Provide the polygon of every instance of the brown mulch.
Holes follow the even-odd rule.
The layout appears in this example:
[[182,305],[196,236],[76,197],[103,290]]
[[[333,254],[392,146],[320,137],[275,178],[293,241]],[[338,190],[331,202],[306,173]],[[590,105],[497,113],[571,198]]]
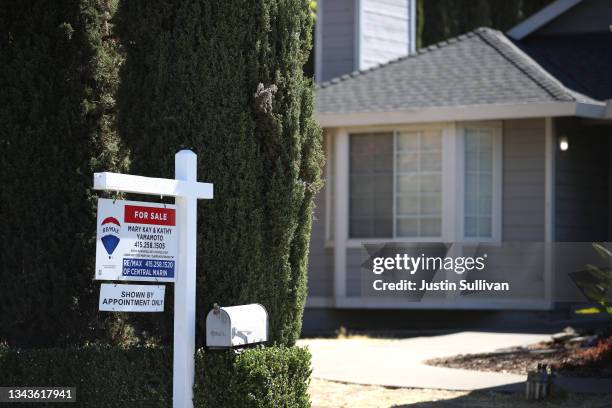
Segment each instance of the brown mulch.
[[597,344],[591,347],[583,348],[574,350],[561,363],[558,367],[559,370],[569,375],[588,376],[595,376],[612,378],[612,335],[600,340]]
[[612,378],[612,335],[599,340],[593,345],[586,346],[575,337],[538,343],[527,347],[518,347],[500,350],[490,353],[463,355],[434,359],[425,362],[430,365],[485,371],[520,374],[525,375],[527,371],[532,370],[540,363],[550,365],[557,375],[568,377],[585,377]]

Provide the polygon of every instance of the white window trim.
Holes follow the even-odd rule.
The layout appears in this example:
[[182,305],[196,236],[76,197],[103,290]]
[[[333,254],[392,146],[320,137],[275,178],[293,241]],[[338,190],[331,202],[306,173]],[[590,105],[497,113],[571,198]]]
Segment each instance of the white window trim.
[[397,175],[397,145],[398,133],[401,131],[395,130],[392,132],[393,136],[392,166],[392,239],[397,239]]
[[[454,240],[455,230],[453,220],[455,216],[454,212],[455,180],[456,157],[457,157],[455,136],[456,128],[455,123],[435,123],[432,124],[391,126],[368,128],[345,129],[349,135],[368,133],[393,133],[393,237],[371,238],[348,238],[346,245],[352,248],[359,247],[364,243],[397,242],[412,242],[416,243],[439,242],[449,242]],[[434,130],[440,132],[442,139],[442,192],[441,235],[436,237],[398,237],[396,231],[397,210],[396,205],[396,160],[397,134],[401,132],[420,131],[427,131]],[[346,216],[347,220],[351,217],[347,208]],[[348,179],[344,182],[348,183]]]
[[[366,128],[337,128],[330,131],[328,135],[333,158],[327,163],[334,166],[333,175],[334,179],[333,190],[328,193],[330,198],[333,193],[334,224],[328,226],[334,230],[334,241],[328,243],[334,252],[334,283],[333,306],[342,308],[342,302],[346,300],[347,248],[361,248],[364,243],[405,242],[440,242],[440,239],[417,238],[412,240],[405,238],[394,238],[368,239],[348,238],[349,212],[349,134],[357,133],[411,130],[442,129],[443,141],[443,214],[442,240],[446,242],[461,242],[463,238],[463,229],[464,215],[462,210],[463,204],[463,164],[464,152],[462,148],[463,134],[462,127],[476,125],[491,126],[495,129],[494,158],[494,211],[493,238],[488,241],[502,241],[502,121],[497,122],[467,123],[443,123],[397,126],[381,126]],[[361,297],[358,304],[363,305]],[[326,212],[327,218],[332,212]],[[481,238],[479,242],[487,242]]]
[[[348,140],[352,134],[369,133],[394,133],[404,131],[438,130],[442,132],[442,166],[442,198],[443,202],[442,219],[442,235],[438,237],[396,237],[395,231],[395,161],[393,167],[394,171],[394,188],[393,207],[394,226],[393,237],[381,238],[350,238],[346,230],[346,239],[341,245],[346,248],[359,248],[364,244],[371,244],[391,242],[405,243],[416,242],[485,242],[500,243],[502,239],[502,174],[503,152],[502,121],[485,121],[481,122],[449,122],[361,127],[342,128],[328,134],[330,150],[333,157],[327,164],[333,164],[335,169],[342,169],[344,174],[334,173],[333,188],[342,185],[348,186],[350,177],[349,170],[349,145]],[[494,129],[493,186],[493,233],[491,238],[465,238],[464,233],[464,131],[465,127],[485,127]],[[339,206],[334,202],[335,215],[334,223],[338,222],[340,218],[344,219],[347,230],[349,218],[348,197],[346,197],[346,204]],[[333,163],[339,158],[334,140],[340,132],[347,140],[341,144],[346,151],[343,157],[346,163]],[[326,211],[326,224],[330,230],[335,227],[330,220],[331,209],[330,200],[325,200],[330,211]],[[327,247],[336,247],[337,236],[325,242]],[[342,217],[338,217],[340,207],[343,207]],[[331,197],[333,191],[326,191],[327,197]],[[393,158],[395,160],[395,145]]]
[[456,123],[450,123],[443,128],[442,165],[442,174],[443,190],[442,203],[443,207],[442,218],[442,234],[443,242],[454,242],[457,236],[456,220],[461,213],[457,213],[457,208],[455,204],[457,195],[457,181],[460,173],[457,172],[458,166],[458,157],[461,153],[457,140],[457,127]]
[[334,132],[325,132],[324,135],[325,151],[326,155],[325,160],[325,218],[325,237],[326,247],[328,243],[333,242],[333,234],[332,215],[334,210],[332,204],[332,196],[337,180],[334,180],[334,148],[333,150],[334,142]]
[[[458,164],[456,181],[457,191],[456,199],[457,209],[456,207],[457,240],[463,242],[487,242],[500,243],[502,239],[502,192],[503,188],[502,171],[503,154],[502,121],[496,121],[494,122],[466,122],[460,123],[457,127],[456,137],[457,145],[457,164]],[[465,141],[465,129],[472,128],[489,129],[493,131],[493,187],[492,192],[493,196],[492,209],[492,235],[490,238],[482,237],[465,237],[465,216],[464,212],[465,194],[465,155],[464,151]]]

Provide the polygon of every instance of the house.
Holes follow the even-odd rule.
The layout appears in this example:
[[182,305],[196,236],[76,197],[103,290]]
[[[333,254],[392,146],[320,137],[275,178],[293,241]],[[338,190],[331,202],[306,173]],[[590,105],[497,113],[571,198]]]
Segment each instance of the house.
[[327,81],[351,72],[367,69],[414,52],[416,48],[416,0],[328,0],[318,2],[318,10],[315,37],[315,77],[318,82]]
[[[317,198],[309,261],[309,290],[304,323],[306,329],[329,328],[364,317],[366,327],[381,316],[379,309],[396,312],[414,310],[516,311],[547,312],[558,310],[568,283],[559,280],[560,261],[541,248],[549,243],[611,241],[612,217],[609,207],[612,197],[612,44],[612,2],[605,0],[557,0],[505,33],[483,27],[414,53],[414,2],[405,0],[322,0],[317,28],[316,73],[320,80],[316,93],[316,117],[324,131],[326,185]],[[361,265],[368,256],[362,245],[388,242],[443,242],[534,243],[532,257],[521,255],[519,259],[538,258],[532,269],[538,276],[524,286],[526,296],[497,299],[478,296],[451,302],[444,295],[416,302],[400,297],[364,296]]]

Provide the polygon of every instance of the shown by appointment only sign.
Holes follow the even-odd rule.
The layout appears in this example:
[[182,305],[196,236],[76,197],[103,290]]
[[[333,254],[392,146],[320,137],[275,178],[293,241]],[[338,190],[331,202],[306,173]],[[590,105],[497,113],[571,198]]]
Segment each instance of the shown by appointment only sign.
[[124,280],[170,282],[175,282],[177,266],[177,252],[178,233],[176,225],[176,209],[175,205],[105,199],[98,199],[96,255],[96,280]]

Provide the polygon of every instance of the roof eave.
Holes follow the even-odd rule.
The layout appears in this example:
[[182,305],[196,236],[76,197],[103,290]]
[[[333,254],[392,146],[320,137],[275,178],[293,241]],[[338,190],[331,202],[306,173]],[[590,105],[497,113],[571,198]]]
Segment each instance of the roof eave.
[[529,17],[506,32],[509,37],[517,41],[522,39],[558,17],[582,1],[583,0],[556,0],[539,11]]
[[336,113],[324,113],[316,112],[315,116],[320,126],[325,128],[359,126],[389,125],[419,123],[458,121],[469,121],[492,120],[544,117],[575,116],[589,118],[606,118],[606,104],[585,102],[566,101],[561,102],[526,103],[516,104],[492,104],[482,105],[420,108],[394,111]]

